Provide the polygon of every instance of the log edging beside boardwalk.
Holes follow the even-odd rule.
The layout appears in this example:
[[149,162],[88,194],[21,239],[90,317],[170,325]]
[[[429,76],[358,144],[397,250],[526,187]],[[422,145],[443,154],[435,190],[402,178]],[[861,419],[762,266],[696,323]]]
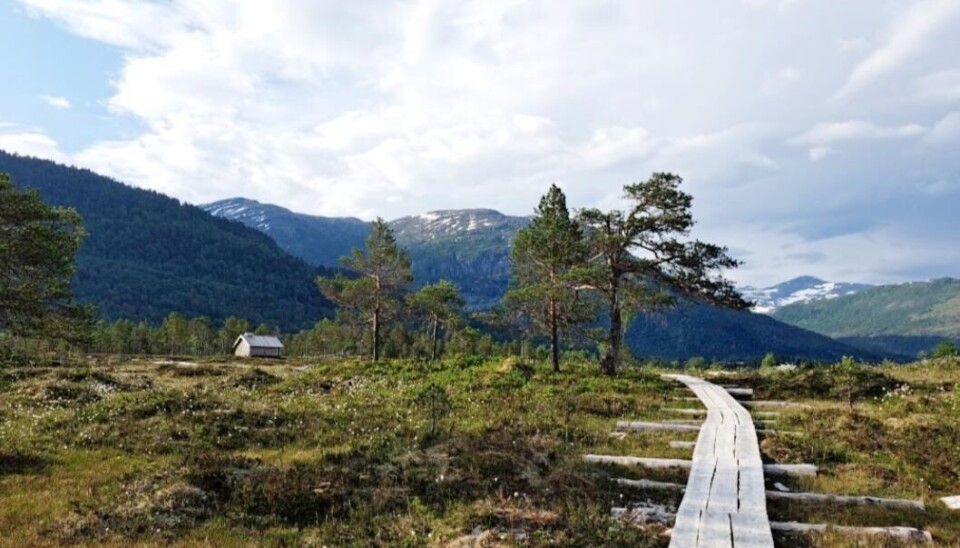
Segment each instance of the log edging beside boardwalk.
[[773,547],[773,539],[767,511],[763,469],[755,427],[750,414],[725,389],[699,378],[682,375],[667,375],[691,389],[707,408],[707,416],[700,430],[692,461],[692,465],[684,497],[679,507],[670,547]]

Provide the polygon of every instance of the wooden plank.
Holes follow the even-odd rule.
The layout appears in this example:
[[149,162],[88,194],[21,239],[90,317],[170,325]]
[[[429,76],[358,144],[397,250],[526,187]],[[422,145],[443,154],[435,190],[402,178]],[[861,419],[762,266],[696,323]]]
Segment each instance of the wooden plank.
[[815,493],[800,493],[769,491],[765,494],[768,500],[781,500],[807,502],[840,504],[845,505],[876,506],[905,509],[925,510],[924,502],[917,500],[896,499],[865,496],[850,496]]
[[[774,490],[767,490],[764,494],[767,500],[779,500],[822,503],[858,506],[877,506],[902,509],[925,510],[924,502],[917,500],[895,499],[865,496],[848,496],[807,492],[799,493],[785,492]],[[617,483],[624,486],[648,489],[667,490],[684,490],[684,485],[676,483],[653,481],[643,479],[639,480],[617,479]]]
[[810,464],[767,464],[763,465],[764,475],[778,476],[782,475],[798,477],[803,476],[816,476],[818,472],[817,466]]
[[627,466],[642,466],[653,469],[667,469],[671,468],[690,469],[690,461],[682,459],[673,459],[651,458],[627,456],[605,455],[597,455],[589,454],[582,457],[585,462],[596,463],[605,463],[622,465]]
[[932,537],[929,532],[910,527],[863,527],[841,526],[822,524],[811,524],[792,522],[770,522],[771,528],[779,532],[792,533],[808,533],[812,532],[821,533],[831,532],[857,536],[876,536],[920,543],[932,543]]
[[681,491],[684,489],[684,485],[670,482],[663,482],[645,479],[635,480],[623,478],[616,478],[614,481],[618,484],[623,486],[642,489],[665,490],[676,490]]
[[[814,524],[794,522],[750,522],[748,514],[739,513],[730,515],[734,547],[766,545],[771,530],[783,533],[805,534],[812,533],[835,533],[853,536],[880,537],[901,541],[928,544],[933,542],[930,532],[904,526],[880,527],[843,526],[824,524]],[[642,524],[654,522],[666,524],[675,523],[672,533],[671,547],[681,534],[677,529],[678,514],[672,514],[663,507],[641,507],[631,509],[620,507],[613,508],[611,513],[615,518],[628,520]],[[681,546],[730,546],[729,542],[721,539],[719,543],[705,542]]]
[[707,415],[707,409],[679,408],[666,408],[662,411],[675,413],[685,415]]
[[811,407],[806,404],[796,402],[775,400],[752,400],[748,401],[741,401],[740,404],[746,407],[768,407],[791,408],[797,408],[808,409]]
[[617,421],[616,428],[617,431],[658,431],[683,432],[696,432],[700,431],[700,427],[691,425],[648,422],[626,421]]
[[[605,463],[611,463],[629,466],[642,466],[655,469],[672,468],[684,470],[691,470],[696,462],[696,457],[694,460],[667,458],[640,457],[613,455],[590,455],[583,456],[584,462]],[[817,472],[817,466],[806,464],[783,464],[761,464],[757,467],[762,469],[764,475],[777,476],[792,476],[796,477],[807,476],[815,476]],[[710,471],[712,476],[714,471],[719,465],[715,465]],[[736,476],[735,469],[732,474]],[[699,440],[696,447],[700,446]]]
[[949,496],[947,497],[943,497],[940,499],[949,509],[954,510],[960,510],[960,496]]
[[706,407],[708,411],[695,447],[685,494],[678,510],[670,545],[675,547],[728,546],[733,548],[772,547],[773,541],[766,510],[766,502],[763,489],[763,468],[754,424],[749,414],[732,396],[731,391],[745,396],[752,395],[751,389],[732,389],[728,391],[702,379],[681,375],[671,375],[670,377],[683,383],[694,392]]

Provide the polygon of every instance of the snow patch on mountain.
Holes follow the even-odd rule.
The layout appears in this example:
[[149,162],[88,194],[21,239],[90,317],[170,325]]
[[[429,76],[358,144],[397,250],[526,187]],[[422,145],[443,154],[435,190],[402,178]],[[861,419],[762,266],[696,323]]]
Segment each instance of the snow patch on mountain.
[[502,233],[509,241],[520,226],[525,225],[528,220],[522,217],[512,217],[490,209],[464,209],[462,210],[439,210],[394,220],[389,223],[396,233],[398,240],[408,242],[445,240],[451,238],[457,239],[470,233],[488,233],[492,235]]
[[846,295],[854,294],[873,287],[867,284],[825,281],[811,276],[803,276],[770,287],[758,288],[747,286],[740,288],[745,298],[756,303],[753,308],[753,312],[769,314],[781,307],[797,303],[805,303],[823,300],[833,299]]

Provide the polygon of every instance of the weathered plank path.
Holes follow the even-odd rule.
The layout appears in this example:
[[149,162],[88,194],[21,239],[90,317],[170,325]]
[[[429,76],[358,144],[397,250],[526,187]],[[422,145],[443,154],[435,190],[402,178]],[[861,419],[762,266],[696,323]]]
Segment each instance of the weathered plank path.
[[707,417],[701,428],[694,452],[691,470],[683,499],[679,507],[670,547],[728,547],[732,548],[773,547],[771,526],[767,515],[763,465],[753,419],[743,406],[723,388],[699,378],[682,375],[668,375],[692,390],[707,408]]

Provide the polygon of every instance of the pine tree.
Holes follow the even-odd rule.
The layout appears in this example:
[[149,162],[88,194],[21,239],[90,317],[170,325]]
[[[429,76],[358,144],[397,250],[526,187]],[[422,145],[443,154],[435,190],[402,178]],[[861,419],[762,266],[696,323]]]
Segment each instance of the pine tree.
[[749,305],[721,275],[722,270],[736,267],[741,263],[727,255],[726,248],[697,241],[683,241],[694,224],[691,213],[692,197],[679,189],[682,180],[677,174],[655,173],[646,181],[624,186],[625,196],[632,204],[627,211],[614,210],[606,213],[596,209],[585,209],[580,212],[579,219],[585,228],[590,250],[590,261],[593,266],[585,286],[598,291],[606,300],[610,326],[600,368],[605,374],[613,375],[619,366],[626,312],[647,311],[674,303],[678,294],[741,310]]
[[340,306],[349,309],[370,319],[372,337],[371,350],[373,362],[380,359],[381,340],[384,321],[390,319],[401,303],[404,290],[412,281],[411,262],[406,252],[397,243],[392,230],[382,218],[376,218],[366,241],[366,252],[354,248],[352,255],[341,258],[342,266],[353,272],[354,276],[339,274],[333,277],[317,277],[317,285],[326,297]]
[[513,268],[513,286],[504,299],[509,307],[518,310],[531,319],[536,330],[547,335],[551,344],[551,360],[554,371],[560,370],[560,339],[563,331],[594,318],[592,303],[577,291],[578,282],[577,278],[586,259],[583,232],[578,222],[570,217],[565,196],[559,187],[554,184],[542,198],[530,224],[519,231],[511,253]]
[[0,329],[19,335],[42,335],[72,338],[79,328],[88,333],[91,326],[87,324],[92,316],[92,310],[78,306],[74,303],[69,284],[74,272],[74,258],[84,237],[81,218],[74,209],[47,206],[35,190],[17,191],[7,174],[0,174]]
[[441,279],[435,284],[428,284],[408,298],[408,303],[413,310],[425,316],[428,321],[431,346],[431,362],[437,359],[438,333],[440,328],[448,330],[450,325],[458,319],[462,313],[465,302],[454,284],[447,280]]

